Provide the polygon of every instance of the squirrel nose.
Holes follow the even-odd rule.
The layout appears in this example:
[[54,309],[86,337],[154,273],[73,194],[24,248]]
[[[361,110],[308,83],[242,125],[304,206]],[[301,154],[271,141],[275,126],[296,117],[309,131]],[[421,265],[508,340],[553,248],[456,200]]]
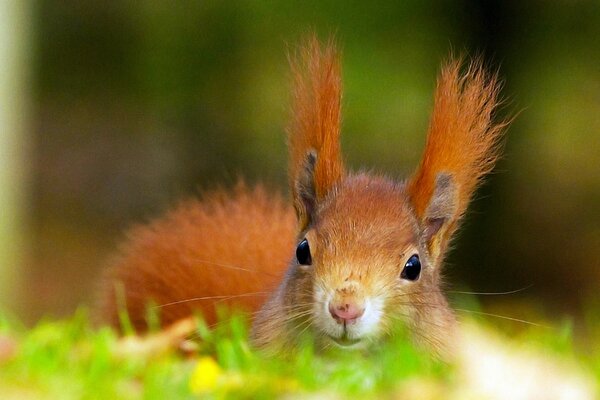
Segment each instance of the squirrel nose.
[[335,303],[329,303],[329,311],[331,315],[337,323],[342,324],[352,324],[356,322],[364,313],[365,309],[363,305],[358,305],[355,303],[345,301],[347,302]]

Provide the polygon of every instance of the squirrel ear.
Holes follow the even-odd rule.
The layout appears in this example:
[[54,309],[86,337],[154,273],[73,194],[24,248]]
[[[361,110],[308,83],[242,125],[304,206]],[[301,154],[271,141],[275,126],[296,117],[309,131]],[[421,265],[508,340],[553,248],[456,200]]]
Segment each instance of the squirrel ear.
[[434,190],[428,206],[424,214],[422,223],[424,232],[424,236],[432,256],[436,260],[439,255],[443,253],[448,243],[452,231],[452,227],[456,221],[457,205],[458,200],[456,186],[451,175],[446,173],[440,173],[436,176]]
[[289,178],[301,232],[310,224],[316,206],[342,178],[344,173],[339,141],[340,129],[340,109],[342,88],[339,58],[333,39],[323,46],[313,34],[308,38],[290,58],[294,86],[293,91],[292,116],[288,129],[288,145],[290,156]]
[[485,72],[480,61],[470,62],[465,73],[461,73],[462,60],[452,60],[443,67],[437,84],[432,115],[423,156],[419,166],[409,181],[407,190],[417,217],[425,229],[424,234],[433,257],[436,261],[446,248],[449,240],[466,210],[470,199],[484,176],[491,171],[499,154],[499,146],[507,121],[494,122],[493,117],[500,102],[498,96],[500,85],[495,75],[490,75]]

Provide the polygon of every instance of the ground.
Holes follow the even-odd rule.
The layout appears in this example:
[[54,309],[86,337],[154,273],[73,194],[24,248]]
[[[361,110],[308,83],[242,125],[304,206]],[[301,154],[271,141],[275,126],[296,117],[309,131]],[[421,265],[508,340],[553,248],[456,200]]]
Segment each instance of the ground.
[[[144,339],[131,336],[124,339],[108,328],[92,329],[85,310],[81,310],[68,320],[47,320],[28,330],[6,317],[0,319],[0,391],[3,399],[72,399],[91,398],[104,399],[272,398],[276,397],[295,398],[346,398],[359,396],[363,398],[398,398],[439,399],[472,397],[469,388],[461,381],[459,367],[432,360],[420,350],[414,348],[403,335],[369,353],[349,352],[316,355],[310,345],[302,346],[300,350],[283,358],[271,357],[252,350],[247,341],[247,323],[243,316],[228,316],[214,329],[210,329],[200,321],[194,321],[192,340],[173,347],[173,332],[154,334]],[[519,336],[506,339],[557,359],[567,361],[596,380],[600,379],[600,338],[589,344],[588,351],[584,352],[574,346],[570,325],[564,322],[560,328],[533,326],[521,328]]]

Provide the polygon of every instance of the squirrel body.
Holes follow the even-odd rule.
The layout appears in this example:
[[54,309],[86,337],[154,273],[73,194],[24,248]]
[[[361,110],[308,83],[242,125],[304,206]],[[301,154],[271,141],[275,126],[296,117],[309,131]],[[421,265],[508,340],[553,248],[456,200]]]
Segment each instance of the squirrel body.
[[347,172],[342,160],[339,141],[342,86],[339,57],[333,41],[322,45],[313,35],[292,56],[293,94],[292,115],[288,129],[289,177],[293,207],[286,204],[282,197],[259,187],[252,189],[239,185],[230,195],[221,190],[182,204],[154,223],[133,229],[106,281],[100,312],[104,320],[118,327],[120,307],[126,310],[136,330],[147,329],[146,312],[149,302],[159,309],[162,323],[166,325],[200,311],[209,324],[215,323],[215,305],[225,301],[255,314],[251,337],[255,346],[278,348],[293,346],[304,331],[311,331],[319,345],[349,348],[365,346],[393,333],[393,326],[399,321],[408,326],[416,340],[442,356],[451,353],[456,321],[441,289],[443,257],[480,179],[493,168],[505,122],[493,122],[493,115],[498,105],[499,80],[485,72],[479,61],[471,62],[463,73],[461,60],[452,60],[443,66],[438,80],[426,145],[420,164],[411,178],[398,182],[372,174]]
[[200,312],[208,325],[217,323],[216,304],[236,306],[247,312],[255,312],[282,278],[290,257],[290,249],[294,246],[296,225],[293,209],[284,201],[283,197],[260,186],[249,188],[240,182],[232,192],[218,190],[205,194],[201,200],[193,199],[182,202],[164,216],[147,225],[138,226],[131,229],[103,283],[99,316],[102,321],[120,328],[119,308],[125,309],[136,332],[143,332],[148,329],[147,312],[156,312],[163,327],[167,326],[196,312]]

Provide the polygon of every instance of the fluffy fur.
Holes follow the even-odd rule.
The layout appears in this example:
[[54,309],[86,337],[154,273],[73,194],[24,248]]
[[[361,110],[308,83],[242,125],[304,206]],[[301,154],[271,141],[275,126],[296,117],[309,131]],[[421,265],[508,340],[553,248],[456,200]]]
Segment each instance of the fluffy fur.
[[487,74],[483,68],[480,60],[469,63],[465,74],[460,73],[463,62],[459,59],[452,59],[443,66],[435,91],[434,106],[427,137],[426,147],[419,166],[408,187],[417,216],[423,218],[434,191],[436,177],[441,173],[449,173],[457,185],[455,219],[460,218],[466,210],[470,199],[482,177],[491,171],[499,155],[499,143],[507,122],[493,123],[493,115],[499,104],[498,96],[500,85],[496,76]]
[[165,326],[199,311],[210,325],[216,322],[215,307],[221,304],[234,306],[252,312],[259,308],[281,279],[293,250],[296,225],[293,211],[279,195],[267,191],[261,186],[251,189],[240,183],[231,193],[219,190],[206,194],[201,201],[194,199],[183,202],[163,217],[147,225],[132,228],[105,280],[99,311],[101,320],[119,328],[119,307],[125,306],[134,327],[139,331],[147,330],[146,318],[148,307],[154,307]]
[[[316,202],[322,200],[333,185],[340,181],[345,172],[341,156],[339,136],[340,132],[342,86],[338,53],[332,39],[323,47],[315,36],[311,36],[290,58],[290,62],[294,84],[291,119],[288,129],[289,169],[289,178],[296,211],[302,228],[307,226],[310,212],[302,201],[303,177],[308,167],[314,169],[311,178]],[[307,165],[311,156],[315,156],[314,165]]]

